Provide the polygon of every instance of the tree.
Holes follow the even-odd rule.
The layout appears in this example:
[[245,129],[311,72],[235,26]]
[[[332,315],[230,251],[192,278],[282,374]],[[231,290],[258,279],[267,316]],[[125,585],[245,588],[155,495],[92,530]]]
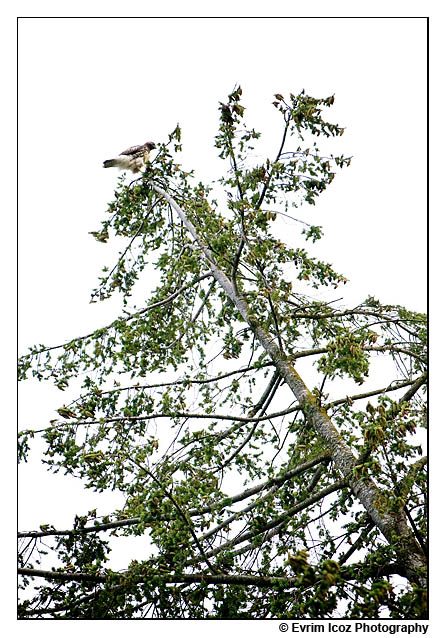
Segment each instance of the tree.
[[[95,511],[75,515],[73,529],[59,531],[47,522],[38,531],[20,532],[19,569],[25,594],[19,608],[21,617],[93,618],[332,618],[426,618],[426,457],[422,455],[426,374],[424,314],[384,304],[371,297],[353,308],[338,307],[322,298],[321,292],[347,283],[329,264],[312,257],[302,244],[319,240],[322,228],[296,220],[293,210],[304,204],[312,205],[350,159],[320,151],[315,138],[325,146],[344,129],[325,120],[322,113],[335,98],[318,99],[302,93],[285,98],[278,93],[273,104],[284,123],[275,157],[261,160],[253,155],[260,133],[245,125],[240,86],[220,106],[220,125],[214,144],[229,170],[215,184],[205,185],[180,166],[175,156],[181,149],[181,132],[178,125],[140,176],[129,183],[121,177],[101,229],[91,234],[102,243],[113,234],[128,241],[112,269],[105,269],[91,302],[122,293],[123,313],[109,325],[56,347],[34,346],[20,361],[20,379],[51,380],[64,392],[73,380],[82,379],[82,393],[56,410],[60,416],[39,433],[47,446],[43,460],[54,473],[63,470],[96,491],[113,490],[122,494],[125,505],[103,517]],[[106,568],[108,555],[124,536],[147,536],[147,556],[136,557],[122,574]],[[141,309],[127,310],[135,285],[151,262],[158,282]],[[281,238],[276,221],[285,216],[303,224],[302,237]],[[19,434],[19,459],[25,462],[36,431],[26,430]]]

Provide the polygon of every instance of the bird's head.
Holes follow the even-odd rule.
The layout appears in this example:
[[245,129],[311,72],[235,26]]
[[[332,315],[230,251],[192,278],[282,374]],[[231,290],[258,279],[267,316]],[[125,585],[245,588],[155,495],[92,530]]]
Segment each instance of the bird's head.
[[156,148],[156,146],[154,142],[146,142],[144,145],[148,151],[152,150]]

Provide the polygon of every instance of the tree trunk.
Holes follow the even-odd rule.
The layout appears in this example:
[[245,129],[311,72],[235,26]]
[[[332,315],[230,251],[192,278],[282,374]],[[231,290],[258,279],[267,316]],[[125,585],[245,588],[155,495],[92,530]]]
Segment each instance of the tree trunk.
[[371,478],[363,474],[356,477],[353,471],[359,461],[345,442],[332,422],[325,409],[319,406],[315,398],[309,390],[292,364],[282,352],[271,335],[259,325],[245,300],[237,291],[229,279],[216,264],[211,253],[198,235],[193,224],[189,221],[184,212],[171,196],[152,182],[151,187],[166,200],[177,213],[183,223],[199,246],[216,282],[220,285],[254,333],[262,346],[272,359],[280,376],[289,387],[294,395],[309,424],[325,443],[336,468],[340,471],[353,493],[365,508],[374,523],[390,543],[397,543],[399,548],[398,559],[408,579],[420,586],[426,587],[425,567],[426,563],[423,553],[414,539],[413,533],[408,525],[403,511],[391,512],[387,501],[393,497],[379,489]]

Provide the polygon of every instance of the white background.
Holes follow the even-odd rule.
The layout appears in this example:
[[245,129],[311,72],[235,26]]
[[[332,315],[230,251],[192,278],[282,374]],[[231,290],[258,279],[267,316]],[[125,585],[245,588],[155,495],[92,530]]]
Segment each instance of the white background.
[[[278,117],[271,104],[274,92],[298,92],[303,88],[311,95],[326,97],[335,93],[335,105],[327,113],[328,119],[347,127],[333,151],[355,156],[351,167],[344,170],[313,208],[303,209],[302,218],[324,227],[325,237],[318,245],[319,254],[350,280],[349,289],[342,290],[345,300],[359,302],[371,293],[385,303],[398,303],[423,312],[426,294],[425,243],[426,219],[426,59],[425,22],[421,19],[277,19],[22,19],[19,25],[19,351],[36,342],[52,345],[89,331],[113,319],[114,304],[87,304],[101,267],[113,257],[86,233],[98,229],[108,201],[112,199],[117,172],[102,170],[102,161],[132,144],[165,140],[178,121],[183,129],[184,164],[205,180],[218,176],[213,141],[217,126],[217,106],[238,83],[242,86],[249,124],[264,132],[265,153],[276,152]],[[22,513],[21,527],[34,527],[41,522],[70,525],[72,510],[89,508],[89,497],[66,483],[63,501],[56,480],[35,473],[24,478],[31,505]],[[64,399],[59,391],[39,385],[37,393],[32,389],[20,403],[21,427],[47,423]],[[54,518],[54,501],[60,503],[59,518]],[[269,14],[258,2],[258,15]]]

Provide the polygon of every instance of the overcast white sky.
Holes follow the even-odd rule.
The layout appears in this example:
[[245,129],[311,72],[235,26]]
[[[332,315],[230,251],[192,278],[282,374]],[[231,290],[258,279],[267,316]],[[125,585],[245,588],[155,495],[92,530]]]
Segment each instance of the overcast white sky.
[[[250,125],[263,132],[262,149],[271,156],[277,152],[281,120],[271,103],[274,94],[302,91],[323,97],[336,93],[335,105],[327,113],[328,118],[346,127],[345,135],[334,141],[333,151],[354,156],[351,167],[343,171],[314,207],[304,207],[296,215],[324,228],[325,236],[313,250],[351,281],[340,292],[346,302],[360,302],[370,293],[386,303],[398,303],[416,310],[425,310],[426,282],[426,191],[425,187],[426,57],[425,22],[420,19],[21,19],[19,31],[19,350],[35,343],[56,344],[88,332],[115,318],[117,302],[89,305],[89,296],[103,265],[113,263],[117,247],[98,244],[87,232],[98,229],[119,174],[113,169],[103,170],[102,161],[135,143],[164,141],[179,121],[183,131],[184,165],[206,181],[218,177],[224,167],[213,146],[218,120],[217,106],[239,82]],[[28,418],[47,418],[49,404],[42,400],[43,392],[53,393],[40,384]],[[293,224],[288,228],[298,236],[302,229]],[[57,402],[54,410],[64,398],[58,390]],[[30,158],[29,148],[39,150]]]
[[[418,310],[425,307],[425,239],[426,49],[425,22],[421,19],[108,19],[22,19],[19,28],[19,137],[20,249],[22,257],[20,285],[21,303],[40,308],[31,325],[22,305],[20,338],[26,343],[70,338],[85,326],[96,325],[99,309],[85,304],[106,252],[86,234],[97,229],[116,182],[116,170],[102,170],[102,161],[135,143],[165,140],[178,121],[183,129],[185,167],[195,167],[197,177],[216,178],[220,169],[213,143],[217,121],[217,105],[239,82],[250,123],[264,134],[262,147],[271,155],[277,150],[280,119],[271,104],[273,94],[306,91],[314,96],[337,96],[328,117],[346,127],[346,134],[333,145],[335,150],[355,157],[350,169],[344,171],[315,207],[301,215],[325,228],[325,238],[317,250],[351,281],[361,300],[368,294]],[[37,161],[30,165],[29,148],[38,149]]]
[[[323,226],[325,237],[318,245],[319,254],[350,280],[349,289],[342,290],[345,300],[359,302],[370,293],[386,303],[402,304],[413,310],[425,311],[426,285],[426,27],[423,19],[276,18],[182,19],[21,19],[19,33],[19,350],[38,342],[52,345],[99,327],[113,317],[114,305],[87,304],[103,265],[112,261],[108,248],[96,243],[87,232],[98,229],[119,173],[101,168],[103,160],[133,144],[164,141],[179,121],[183,131],[184,165],[205,180],[220,176],[213,140],[217,127],[217,106],[237,84],[241,84],[249,123],[263,133],[263,149],[272,155],[276,150],[279,119],[271,104],[273,94],[302,91],[323,98],[335,93],[335,104],[327,113],[328,119],[346,127],[345,135],[334,144],[334,151],[355,157],[350,168],[344,170],[313,208],[303,208],[299,217]],[[21,402],[21,427],[48,421],[48,414],[64,400],[59,391],[39,385],[38,394],[30,388]],[[41,502],[42,484],[27,475],[31,501],[38,505],[23,511],[22,528],[49,521],[54,504]],[[70,513],[81,492],[70,494]]]

